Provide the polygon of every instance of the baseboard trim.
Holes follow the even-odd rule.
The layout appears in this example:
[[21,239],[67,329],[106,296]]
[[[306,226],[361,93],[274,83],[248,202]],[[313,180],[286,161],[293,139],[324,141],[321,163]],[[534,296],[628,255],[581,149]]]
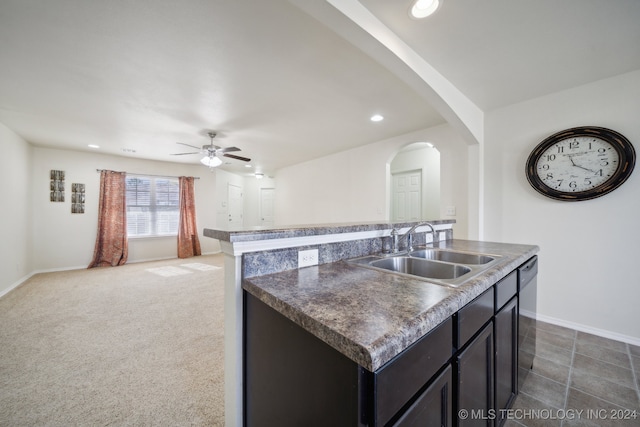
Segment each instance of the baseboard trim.
[[[160,261],[165,260],[178,259],[177,256],[172,256],[170,257],[162,257],[156,258],[142,259],[128,262],[128,264],[133,264],[137,263],[146,262]],[[200,255],[212,255],[221,253],[221,251],[214,251],[216,252],[211,252],[203,253]],[[190,258],[186,258],[184,259],[188,259]]]
[[45,273],[59,272],[75,270],[80,270],[87,269],[87,265],[84,265],[80,266],[63,267],[48,269],[36,270],[36,271],[32,273],[32,275],[36,274]]
[[[37,270],[31,273],[30,277],[35,274],[56,272],[87,269],[89,265],[84,265],[80,266],[62,267],[49,269]],[[170,257],[160,257],[156,258],[140,259],[132,261],[128,261],[125,265],[130,264],[168,260],[178,259],[177,256],[172,256]],[[201,255],[213,255],[221,253],[221,251],[211,252],[204,253]]]
[[[564,327],[610,339],[623,342],[637,346],[640,346],[640,338],[626,335],[585,325],[573,322],[544,315],[537,312],[536,319],[544,322]],[[523,314],[527,314],[523,309]]]
[[[21,285],[36,274],[58,272],[66,271],[87,269],[87,265],[81,265],[83,266],[69,267],[64,267],[48,269],[35,270],[21,278],[17,281],[9,286],[7,289],[0,291],[0,299]],[[128,264],[132,264],[144,262],[160,261],[162,260],[177,259],[177,257],[168,257],[149,259],[139,260],[128,262]],[[211,255],[220,254],[222,251],[215,251],[211,252],[202,253],[202,255]]]
[[6,289],[0,292],[0,298],[1,298],[8,294],[12,291],[17,288],[29,279],[34,275],[38,273],[36,272],[31,272],[31,273],[25,276],[24,276],[17,281],[12,284]]

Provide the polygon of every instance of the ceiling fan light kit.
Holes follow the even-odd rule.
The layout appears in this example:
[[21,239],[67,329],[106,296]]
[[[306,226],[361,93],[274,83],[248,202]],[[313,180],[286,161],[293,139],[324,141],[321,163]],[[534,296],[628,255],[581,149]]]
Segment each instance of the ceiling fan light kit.
[[219,166],[223,163],[221,157],[227,157],[242,161],[248,162],[252,160],[245,157],[229,154],[227,153],[231,152],[240,151],[240,149],[236,147],[227,147],[223,148],[213,144],[213,139],[218,135],[214,132],[207,132],[211,142],[209,145],[203,145],[201,149],[195,146],[179,142],[176,143],[200,150],[196,152],[180,153],[175,153],[172,155],[181,155],[204,154],[204,157],[199,161],[204,165],[212,169]]
[[213,156],[204,156],[200,161],[202,164],[208,167],[213,168],[218,166],[222,164],[222,160],[217,157]]

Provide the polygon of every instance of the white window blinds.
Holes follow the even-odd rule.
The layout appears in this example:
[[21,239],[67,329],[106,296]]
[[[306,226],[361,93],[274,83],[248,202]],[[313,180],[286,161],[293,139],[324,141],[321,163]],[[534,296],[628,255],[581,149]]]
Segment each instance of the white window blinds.
[[128,237],[145,237],[177,235],[179,216],[179,186],[177,178],[142,176],[126,176],[127,229]]

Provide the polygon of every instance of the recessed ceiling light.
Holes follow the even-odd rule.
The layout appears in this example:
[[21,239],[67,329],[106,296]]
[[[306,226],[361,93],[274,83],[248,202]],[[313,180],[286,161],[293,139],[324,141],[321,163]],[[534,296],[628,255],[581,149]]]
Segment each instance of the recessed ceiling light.
[[91,148],[97,149],[101,147],[98,145],[92,144],[88,144],[88,147]]
[[384,118],[383,116],[379,114],[374,114],[370,119],[371,121],[376,122],[382,121]]
[[249,164],[245,164],[246,169],[247,168],[251,168],[253,166]]
[[416,0],[413,5],[410,11],[410,15],[411,17],[419,19],[427,17],[435,13],[441,4],[442,0]]

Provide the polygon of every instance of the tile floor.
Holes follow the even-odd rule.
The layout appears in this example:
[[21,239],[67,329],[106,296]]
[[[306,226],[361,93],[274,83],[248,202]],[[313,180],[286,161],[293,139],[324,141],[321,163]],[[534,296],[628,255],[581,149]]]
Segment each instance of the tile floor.
[[[529,372],[513,405],[505,427],[517,427],[558,426],[562,427],[585,426],[640,426],[640,347],[538,321],[536,325],[536,354],[533,370]],[[523,342],[523,350],[533,344],[530,336]]]

